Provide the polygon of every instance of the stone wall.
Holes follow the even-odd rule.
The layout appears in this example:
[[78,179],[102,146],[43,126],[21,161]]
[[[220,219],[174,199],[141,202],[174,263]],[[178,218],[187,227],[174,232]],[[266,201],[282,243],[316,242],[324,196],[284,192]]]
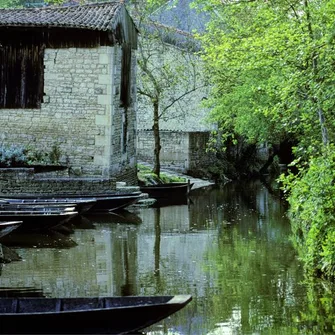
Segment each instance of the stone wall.
[[213,159],[211,155],[207,151],[207,146],[210,136],[210,132],[192,132],[189,136],[189,159],[190,163],[188,168],[189,170],[197,172],[201,170],[206,169],[213,163]]
[[45,74],[44,79],[44,100],[40,109],[2,109],[0,114],[1,138],[1,143],[7,145],[16,144],[42,152],[50,152],[53,147],[59,149],[61,153],[60,163],[70,166],[70,171],[76,171],[76,177],[92,177],[108,179],[114,179],[121,175],[123,179],[126,171],[128,180],[134,180],[136,175],[136,139],[135,135],[136,127],[136,84],[135,71],[136,61],[134,55],[132,61],[132,105],[126,110],[120,106],[121,47],[103,47],[97,48],[80,48],[46,49],[44,57]]
[[98,192],[115,190],[115,180],[108,179],[88,178],[51,178],[53,177],[45,178],[38,178],[34,173],[34,169],[30,168],[5,168],[0,170],[0,194],[5,195],[15,195],[23,193],[53,194],[76,193]]
[[[207,167],[210,163],[206,152],[207,142],[209,138],[209,132],[192,132],[170,131],[160,131],[161,143],[161,148],[162,146],[160,157],[161,166],[182,172],[186,172],[190,170],[194,171],[201,170]],[[137,156],[139,161],[147,162],[152,164],[154,155],[154,139],[152,131],[138,130]]]

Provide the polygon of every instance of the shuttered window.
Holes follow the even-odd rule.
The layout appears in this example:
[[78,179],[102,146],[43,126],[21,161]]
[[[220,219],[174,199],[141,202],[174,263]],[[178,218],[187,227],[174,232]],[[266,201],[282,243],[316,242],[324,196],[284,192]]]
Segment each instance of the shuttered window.
[[43,59],[44,49],[41,44],[36,44],[38,45],[21,43],[11,44],[12,43],[4,44],[0,42],[0,108],[40,108],[43,97]]

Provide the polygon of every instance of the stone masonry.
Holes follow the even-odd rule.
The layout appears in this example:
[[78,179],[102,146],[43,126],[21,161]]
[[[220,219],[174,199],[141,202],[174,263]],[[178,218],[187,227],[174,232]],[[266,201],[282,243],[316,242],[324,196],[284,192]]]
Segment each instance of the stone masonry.
[[40,109],[2,109],[0,114],[1,138],[1,143],[7,145],[15,144],[43,152],[50,152],[53,146],[59,148],[61,154],[60,163],[70,167],[69,171],[76,171],[76,177],[93,177],[117,180],[119,175],[124,181],[133,182],[136,178],[136,90],[135,69],[136,63],[135,56],[132,56],[132,81],[131,85],[132,103],[127,109],[120,107],[121,56],[122,52],[121,47],[117,46],[104,46],[96,48],[80,48],[46,49],[44,57],[45,72],[44,77],[44,99]]

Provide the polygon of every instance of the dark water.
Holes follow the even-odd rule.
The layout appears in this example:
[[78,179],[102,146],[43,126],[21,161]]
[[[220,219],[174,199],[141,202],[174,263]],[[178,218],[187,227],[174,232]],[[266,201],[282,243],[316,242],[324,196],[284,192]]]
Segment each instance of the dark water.
[[119,215],[91,216],[74,226],[71,234],[55,233],[51,235],[24,235],[12,234],[2,243],[15,250],[22,257],[22,261],[2,265],[0,280],[0,295],[8,294],[43,295],[49,297],[100,296],[119,295],[154,295],[191,294],[194,298],[189,305],[171,317],[145,331],[149,335],[214,335],[237,334],[305,334],[316,329],[321,334],[325,333],[311,319],[318,310],[311,311],[311,303],[307,288],[303,281],[302,267],[289,239],[290,228],[283,203],[260,182],[241,184],[228,184],[223,187],[195,190],[188,204],[155,208],[134,208]]

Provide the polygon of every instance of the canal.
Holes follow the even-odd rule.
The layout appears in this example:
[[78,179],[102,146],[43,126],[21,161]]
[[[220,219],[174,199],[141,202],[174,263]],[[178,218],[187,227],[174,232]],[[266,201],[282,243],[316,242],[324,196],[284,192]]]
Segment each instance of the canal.
[[290,240],[290,225],[286,215],[285,203],[262,183],[257,181],[242,184],[230,183],[220,187],[210,187],[193,191],[188,202],[181,205],[164,206],[157,208],[133,208],[119,215],[87,216],[75,225],[71,233],[36,234],[22,235],[12,233],[3,243],[17,252],[23,260],[2,265],[0,277],[0,295],[40,295],[48,297],[104,296],[117,295],[155,295],[192,294],[193,301],[175,315],[143,331],[148,335],[211,335],[244,334],[325,334],[328,326],[326,311],[322,310],[325,319],[322,327],[313,319],[314,315],[321,315],[311,301],[304,279],[302,266]]

